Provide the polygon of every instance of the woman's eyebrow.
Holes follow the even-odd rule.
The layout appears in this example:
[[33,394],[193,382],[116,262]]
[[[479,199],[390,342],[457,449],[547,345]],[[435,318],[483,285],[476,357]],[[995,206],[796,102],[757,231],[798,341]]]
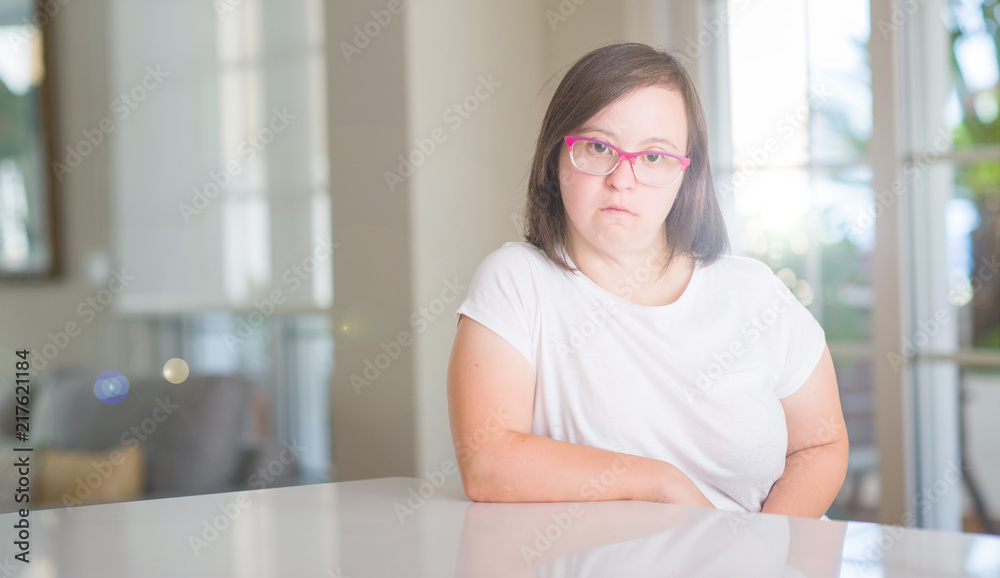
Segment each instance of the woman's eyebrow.
[[[673,142],[668,139],[660,137],[651,137],[640,143],[640,146],[645,146],[649,144],[658,142],[666,145],[676,150],[681,150]],[[580,132],[587,131],[603,133],[613,138],[617,138],[618,135],[612,131],[591,126],[585,126],[578,130]]]

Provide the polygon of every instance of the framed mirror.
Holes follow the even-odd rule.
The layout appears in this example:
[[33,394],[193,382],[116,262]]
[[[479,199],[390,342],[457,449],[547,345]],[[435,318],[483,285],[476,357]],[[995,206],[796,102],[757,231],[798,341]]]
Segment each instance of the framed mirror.
[[61,6],[59,2],[44,2],[40,0],[0,0],[0,279],[57,277],[60,271],[57,231],[56,180],[54,171],[53,138],[53,124],[50,83],[52,54],[51,41],[47,34],[47,25]]

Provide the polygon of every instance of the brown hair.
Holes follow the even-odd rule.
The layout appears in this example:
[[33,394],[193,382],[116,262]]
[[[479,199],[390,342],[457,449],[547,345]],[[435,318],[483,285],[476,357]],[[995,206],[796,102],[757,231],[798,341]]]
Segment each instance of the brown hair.
[[671,54],[640,43],[618,43],[593,50],[575,63],[566,74],[555,91],[542,123],[531,165],[523,220],[526,241],[543,250],[552,261],[567,272],[575,271],[558,251],[565,243],[566,225],[558,175],[559,159],[564,136],[570,134],[607,106],[641,88],[652,86],[662,86],[679,92],[684,99],[688,128],[687,155],[692,158],[673,205],[666,219],[666,235],[669,252],[660,272],[661,276],[666,272],[678,251],[689,255],[702,264],[712,263],[729,248],[727,231],[716,197],[708,157],[707,131],[703,111],[693,81],[680,62]]

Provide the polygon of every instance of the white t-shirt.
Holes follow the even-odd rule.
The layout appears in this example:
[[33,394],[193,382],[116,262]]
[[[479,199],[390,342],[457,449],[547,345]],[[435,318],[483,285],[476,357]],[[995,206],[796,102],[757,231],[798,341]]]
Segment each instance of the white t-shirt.
[[539,249],[525,242],[508,242],[482,260],[455,315],[467,315],[511,343],[531,363],[536,379],[531,433],[573,443],[667,461],[685,473],[718,509],[758,512],[771,487],[783,472],[787,445],[787,429],[780,399],[794,393],[814,370],[826,345],[822,327],[765,263],[746,257],[725,256],[710,266],[697,265],[686,290],[676,302],[658,308],[639,305],[622,298],[630,295],[624,283],[615,288],[619,295],[603,289],[579,271],[571,274],[560,269]]

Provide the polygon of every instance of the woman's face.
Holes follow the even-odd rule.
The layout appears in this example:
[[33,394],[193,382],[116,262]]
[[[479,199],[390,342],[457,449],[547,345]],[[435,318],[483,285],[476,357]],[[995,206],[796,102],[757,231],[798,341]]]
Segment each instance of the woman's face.
[[[623,159],[612,173],[602,176],[592,175],[578,170],[571,162],[568,146],[563,141],[559,161],[559,176],[562,200],[565,208],[568,240],[576,249],[588,245],[599,251],[613,255],[657,251],[665,245],[665,221],[684,178],[683,174],[673,185],[662,187],[637,182],[630,163]],[[601,139],[627,152],[662,151],[687,157],[687,118],[683,98],[678,91],[655,86],[638,89],[624,98],[606,107],[586,122],[572,135]],[[627,212],[611,210],[611,206],[623,207]],[[575,147],[584,145],[578,141]]]

